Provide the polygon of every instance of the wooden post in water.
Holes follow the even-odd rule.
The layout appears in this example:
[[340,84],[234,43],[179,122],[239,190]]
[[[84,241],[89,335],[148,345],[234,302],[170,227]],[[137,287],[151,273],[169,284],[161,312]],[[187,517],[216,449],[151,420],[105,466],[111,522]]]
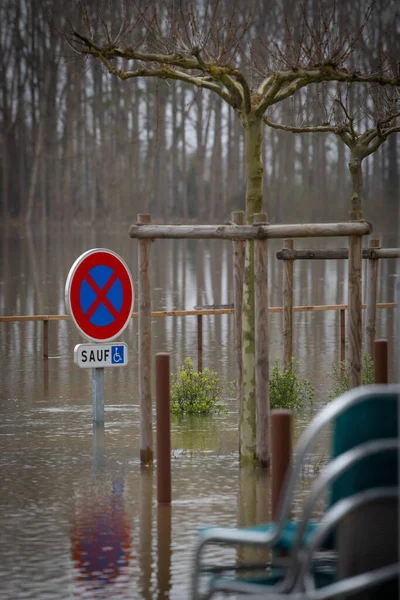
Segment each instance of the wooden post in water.
[[383,339],[379,339],[374,341],[374,348],[373,352],[374,360],[374,383],[379,384],[388,384],[388,341]]
[[[269,428],[269,348],[268,325],[268,239],[254,241],[254,275],[255,289],[254,293],[255,305],[255,367],[256,389],[256,460],[262,466],[268,466],[270,457]],[[254,225],[267,224],[267,213],[259,213],[254,215]]]
[[[239,453],[241,453],[243,430],[243,374],[242,351],[242,311],[245,257],[245,241],[241,240],[233,242],[233,276],[234,298],[234,318],[236,366],[236,392],[239,415]],[[236,225],[244,225],[245,221],[245,213],[242,211],[234,211],[232,214],[232,222]]]
[[44,319],[43,324],[43,357],[44,359],[48,359],[49,354],[48,345],[48,325],[49,321]]
[[279,505],[283,487],[290,462],[292,451],[292,415],[289,410],[281,409],[276,409],[271,412],[271,494],[272,520],[274,521],[278,518],[279,512]]
[[[292,350],[293,338],[293,330],[292,326],[293,316],[293,265],[294,263],[293,259],[288,259],[283,261],[283,342],[284,347],[283,354],[284,369],[290,369],[293,352]],[[292,239],[285,239],[283,246],[285,249],[294,250],[294,243]]]
[[[139,246],[138,256],[139,264],[139,284],[138,288],[139,294],[139,304],[138,308],[139,316],[139,386],[140,408],[140,459],[142,464],[148,464],[153,462],[152,408],[151,381],[151,289],[151,275],[150,268],[152,239],[139,239]],[[138,214],[137,225],[147,225],[151,223],[151,216],[148,214]]]
[[346,349],[346,336],[345,313],[345,309],[341,309],[340,312],[340,373],[343,378],[345,371]]
[[349,243],[348,282],[348,344],[350,373],[349,382],[350,388],[354,388],[361,385],[362,349],[362,301],[361,278],[362,256],[362,236],[349,236]]
[[167,504],[171,503],[171,452],[170,429],[170,357],[168,353],[158,353],[156,356],[156,413],[157,435],[157,502]]
[[[374,344],[376,333],[376,312],[377,298],[378,276],[378,271],[379,259],[374,257],[368,259],[367,276],[367,312],[366,316],[367,322],[366,326],[367,344],[367,353],[374,359]],[[376,249],[380,248],[380,240],[376,238],[369,241],[369,249]]]
[[203,369],[203,316],[201,315],[197,315],[197,338],[198,360],[198,372],[201,372]]

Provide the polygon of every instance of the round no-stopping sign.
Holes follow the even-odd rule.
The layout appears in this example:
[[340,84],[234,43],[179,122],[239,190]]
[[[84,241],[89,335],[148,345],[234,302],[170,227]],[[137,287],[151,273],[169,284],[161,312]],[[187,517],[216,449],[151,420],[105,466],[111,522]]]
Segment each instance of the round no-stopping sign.
[[132,278],[126,263],[113,251],[105,249],[92,249],[81,255],[72,266],[67,278],[65,292],[65,297],[67,309],[78,329],[87,339],[97,342],[111,341],[121,334],[129,322],[132,313],[134,296]]

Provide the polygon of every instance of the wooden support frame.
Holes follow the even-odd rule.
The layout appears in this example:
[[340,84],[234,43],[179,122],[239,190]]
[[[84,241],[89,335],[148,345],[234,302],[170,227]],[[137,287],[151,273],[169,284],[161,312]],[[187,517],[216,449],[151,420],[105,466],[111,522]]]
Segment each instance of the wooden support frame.
[[285,238],[316,237],[361,236],[370,234],[372,230],[372,225],[366,221],[317,224],[258,225],[191,225],[149,225],[141,224],[131,225],[129,233],[130,237],[140,239],[215,239],[238,240],[251,240],[268,238],[272,239]]
[[[374,256],[368,259],[367,270],[367,301],[366,324],[366,338],[367,352],[374,359],[374,345],[376,334],[376,310],[378,287],[378,271],[379,259]],[[380,246],[380,240],[376,238],[369,241],[369,248],[378,249]]]
[[[318,250],[293,250],[285,247],[276,253],[276,259],[281,260],[333,260],[348,259],[349,253],[347,248]],[[362,254],[362,259],[391,259],[400,258],[400,248],[382,248],[371,245],[367,249],[363,249]]]
[[[253,427],[244,427],[243,389],[243,317],[242,313],[243,295],[239,295],[243,287],[239,264],[242,254],[236,256],[238,241],[255,240],[254,257],[258,265],[255,280],[257,284],[256,300],[257,304],[257,349],[256,404],[261,417],[260,432],[265,430],[265,418],[268,422],[268,409],[265,414],[263,400],[269,396],[269,376],[268,347],[268,308],[268,285],[262,285],[262,278],[268,279],[268,264],[264,261],[268,253],[268,238],[328,237],[349,236],[349,330],[351,370],[351,386],[356,385],[357,373],[361,374],[361,241],[363,236],[371,233],[373,227],[366,221],[352,221],[344,223],[307,224],[299,225],[269,225],[263,222],[264,215],[258,214],[253,225],[242,225],[243,217],[233,212],[231,225],[153,225],[138,219],[138,223],[130,227],[129,236],[139,240],[139,247],[144,240],[167,239],[225,239],[234,241],[234,264],[236,332],[236,352],[238,368],[237,382],[238,386],[237,390],[240,415],[239,422],[240,454],[247,457],[248,449],[254,445],[261,463],[268,464],[269,452],[268,446],[261,446],[261,440],[257,449],[256,440],[249,444],[249,439],[243,440],[243,431]],[[290,319],[293,308],[293,298],[289,307]],[[238,322],[242,330],[238,332]]]
[[[139,282],[139,353],[139,386],[140,408],[140,459],[142,464],[151,464],[153,460],[152,402],[151,386],[152,384],[152,361],[151,318],[152,314],[151,305],[151,240],[147,239],[139,240],[138,262]],[[138,214],[138,227],[147,226],[151,223],[151,216],[148,214]]]
[[349,236],[349,256],[348,279],[348,337],[349,367],[350,371],[349,378],[350,389],[361,385],[362,353],[362,291],[361,287],[362,259],[362,236]]
[[[282,324],[283,328],[283,363],[285,369],[291,369],[293,350],[293,265],[293,259],[289,259],[284,261],[283,276],[283,320]],[[284,249],[293,250],[294,246],[294,241],[291,239],[284,239]]]

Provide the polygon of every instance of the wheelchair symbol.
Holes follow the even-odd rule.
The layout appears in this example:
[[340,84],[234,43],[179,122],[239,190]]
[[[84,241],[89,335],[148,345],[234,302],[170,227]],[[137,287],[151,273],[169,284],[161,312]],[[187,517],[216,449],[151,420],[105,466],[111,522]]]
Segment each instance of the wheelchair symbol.
[[117,364],[123,362],[124,362],[124,347],[122,346],[115,346],[113,347],[112,348],[112,362],[113,364]]

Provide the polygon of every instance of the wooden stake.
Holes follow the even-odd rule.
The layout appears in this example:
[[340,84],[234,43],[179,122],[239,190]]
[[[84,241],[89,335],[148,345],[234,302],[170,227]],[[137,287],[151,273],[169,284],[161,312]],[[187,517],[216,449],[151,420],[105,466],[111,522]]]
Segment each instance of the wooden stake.
[[[139,240],[139,250],[138,255],[139,267],[139,368],[140,425],[140,459],[142,464],[148,464],[153,462],[152,406],[151,385],[151,278],[150,268],[151,254],[151,245],[152,241],[148,239]],[[151,216],[148,214],[138,214],[138,225],[147,225],[151,223]]]
[[[377,298],[378,276],[378,271],[379,259],[375,258],[370,258],[368,261],[367,274],[367,309],[366,318],[367,322],[366,326],[367,346],[367,352],[373,359],[374,355],[374,344],[376,333],[376,312]],[[369,241],[369,248],[378,249],[380,246],[380,240],[376,238]]]
[[374,359],[374,383],[379,384],[388,384],[388,341],[383,339],[379,339],[374,341],[374,349],[373,353]]
[[44,319],[43,324],[43,357],[44,359],[48,359],[49,354],[48,345],[48,325],[49,321]]
[[[293,354],[293,350],[292,348],[293,340],[292,317],[293,313],[293,259],[284,260],[283,271],[283,343],[284,347],[283,354],[284,369],[291,369],[291,361]],[[284,249],[293,250],[294,247],[294,243],[292,239],[286,239],[284,242]]]
[[198,372],[201,372],[203,369],[203,320],[202,315],[197,315],[197,338],[198,360]]
[[[243,429],[243,375],[242,352],[242,313],[243,291],[244,275],[245,253],[245,241],[233,241],[233,276],[234,298],[234,311],[235,325],[234,323],[235,337],[236,371],[236,393],[239,416],[239,453],[241,453]],[[236,225],[243,225],[245,221],[245,213],[242,211],[236,211],[232,213],[232,222]]]
[[345,320],[345,310],[341,308],[340,313],[340,368],[341,376],[343,377],[345,372],[345,368],[346,352],[346,343]]
[[171,452],[170,429],[170,356],[166,353],[158,353],[156,356],[156,401],[157,433],[157,502],[167,504],[171,503]]
[[272,520],[275,521],[279,514],[279,506],[283,487],[290,462],[292,451],[292,415],[290,411],[282,409],[276,409],[271,412],[271,488]]
[[349,381],[350,388],[354,388],[361,385],[362,349],[362,312],[361,289],[362,240],[362,236],[349,236],[349,243],[348,302],[349,309],[348,314],[348,341],[350,376]]
[[[254,295],[255,301],[255,356],[256,396],[256,456],[258,463],[262,466],[268,466],[269,462],[269,366],[268,310],[268,239],[254,241],[254,269],[255,291]],[[267,213],[254,214],[254,225],[267,224]]]

